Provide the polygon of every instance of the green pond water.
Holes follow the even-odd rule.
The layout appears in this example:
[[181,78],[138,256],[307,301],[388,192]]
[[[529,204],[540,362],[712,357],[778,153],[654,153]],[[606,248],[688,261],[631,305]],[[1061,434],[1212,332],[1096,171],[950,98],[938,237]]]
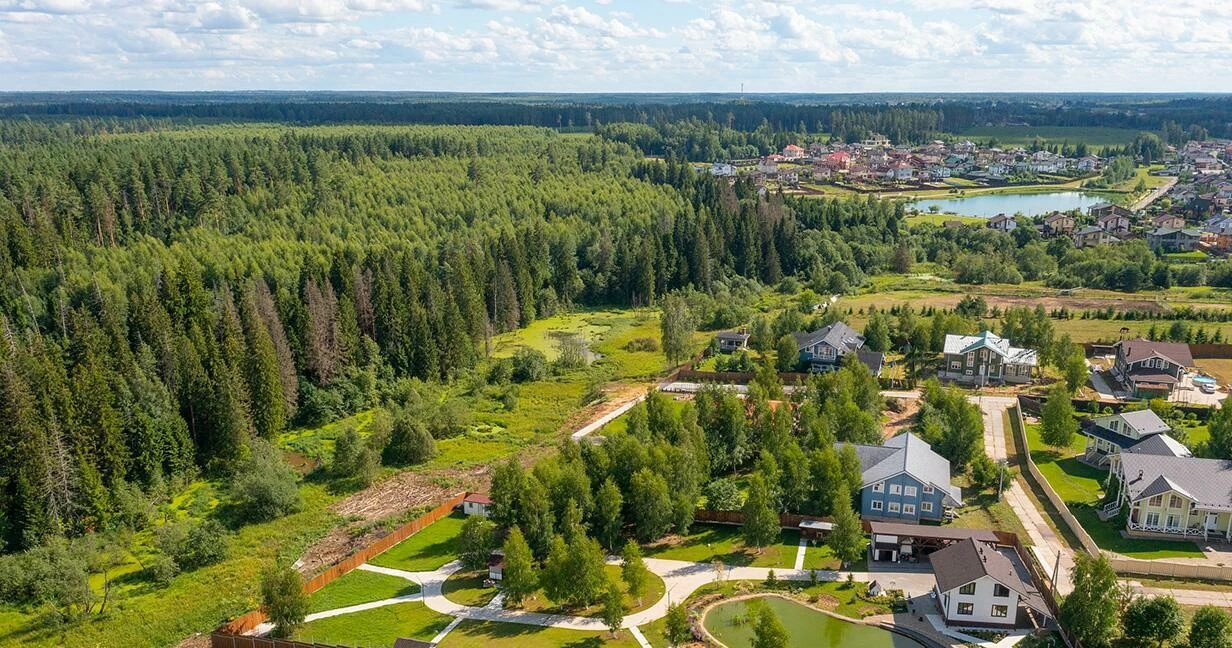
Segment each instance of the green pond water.
[[776,614],[789,634],[788,648],[923,648],[921,644],[913,640],[877,627],[843,621],[800,604],[776,597],[767,597],[729,602],[715,607],[706,615],[704,623],[706,629],[729,648],[751,648],[754,636],[754,627],[751,621],[751,606],[766,605]]

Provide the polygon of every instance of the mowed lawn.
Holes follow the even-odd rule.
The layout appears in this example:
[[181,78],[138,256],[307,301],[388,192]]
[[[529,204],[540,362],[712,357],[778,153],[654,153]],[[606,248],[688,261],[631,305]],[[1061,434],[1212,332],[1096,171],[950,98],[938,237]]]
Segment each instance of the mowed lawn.
[[298,629],[294,636],[298,641],[351,646],[392,646],[396,640],[401,637],[430,641],[452,621],[452,617],[440,614],[429,609],[421,602],[406,602],[317,620],[305,624]]
[[597,633],[510,623],[464,620],[439,644],[440,648],[549,648],[597,648],[601,646],[613,648],[638,648],[639,644],[628,630],[623,630],[614,638],[606,631]]
[[1100,548],[1134,558],[1151,559],[1204,556],[1202,552],[1193,542],[1146,539],[1133,539],[1122,536],[1122,529],[1114,520],[1102,521],[1098,518],[1097,507],[1102,498],[1102,484],[1108,473],[1106,469],[1097,469],[1076,459],[1084,450],[1086,437],[1077,434],[1067,448],[1052,448],[1043,443],[1040,437],[1041,428],[1039,424],[1027,424],[1026,428],[1031,455],[1040,472],[1065,503],[1070,512]]
[[456,559],[459,551],[461,529],[466,516],[459,513],[455,513],[432,524],[381,554],[370,560],[370,564],[409,571],[432,571]]
[[417,593],[420,589],[416,583],[395,576],[360,570],[355,570],[345,574],[309,596],[309,613],[314,613],[401,596],[405,596]]
[[[781,533],[779,542],[762,548],[760,552],[744,543],[739,525],[696,524],[688,536],[670,536],[656,543],[647,546],[645,552],[648,557],[696,562],[709,563],[717,559],[727,566],[747,566],[785,568],[789,569],[794,566],[800,539],[799,531],[788,530]],[[809,546],[806,552],[805,569],[838,569],[839,563],[827,546]]]

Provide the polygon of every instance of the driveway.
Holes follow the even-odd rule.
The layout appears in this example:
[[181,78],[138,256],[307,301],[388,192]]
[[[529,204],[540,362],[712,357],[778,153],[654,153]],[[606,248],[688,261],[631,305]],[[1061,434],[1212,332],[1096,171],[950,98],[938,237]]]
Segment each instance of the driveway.
[[[1045,521],[1042,514],[1028,497],[1022,485],[1018,480],[1013,480],[1003,495],[1026,529],[1031,545],[1028,549],[1034,553],[1041,566],[1050,573],[1058,564],[1057,560],[1060,555],[1057,589],[1065,595],[1073,589],[1070,577],[1074,564],[1073,552]],[[1007,459],[1007,432],[1004,428],[1004,411],[1017,402],[1015,398],[983,396],[973,396],[968,399],[979,406],[983,414],[985,433],[985,451],[994,461]]]

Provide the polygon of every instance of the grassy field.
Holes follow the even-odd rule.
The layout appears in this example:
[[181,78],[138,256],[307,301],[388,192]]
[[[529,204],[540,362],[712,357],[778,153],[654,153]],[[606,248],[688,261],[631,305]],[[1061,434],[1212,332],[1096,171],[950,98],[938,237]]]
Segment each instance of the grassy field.
[[420,589],[418,584],[395,576],[354,569],[311,595],[309,613],[314,613],[401,596],[405,596],[417,593]]
[[[756,548],[745,546],[739,526],[711,524],[696,524],[688,536],[671,536],[646,548],[646,555],[658,558],[708,563],[717,559],[727,566],[744,566],[790,568],[794,566],[799,543],[799,532],[790,530],[782,532],[779,543],[765,547],[759,553]],[[806,569],[838,569],[839,563],[827,546],[809,546],[806,550]]]
[[464,620],[439,644],[440,648],[524,648],[530,646],[537,648],[597,648],[601,646],[609,648],[638,648],[639,644],[627,630],[622,630],[614,639],[607,631],[596,633],[518,624]]
[[976,216],[962,216],[953,214],[922,212],[908,215],[906,221],[909,226],[920,224],[925,224],[942,225],[946,222],[951,221],[958,221],[966,224],[979,223],[985,222],[987,219]]
[[460,533],[465,517],[458,512],[437,521],[369,561],[373,565],[412,571],[429,571],[437,569],[455,559],[460,549]]
[[421,602],[407,602],[321,619],[304,624],[295,634],[294,638],[300,641],[355,646],[392,646],[397,638],[402,637],[429,641],[452,621],[452,617],[440,614],[429,609]]
[[1039,424],[1027,424],[1027,435],[1031,456],[1044,477],[1065,503],[1072,514],[1100,548],[1134,558],[1149,559],[1202,557],[1203,553],[1193,542],[1126,538],[1121,535],[1121,530],[1112,519],[1106,522],[1099,520],[1096,507],[1102,497],[1102,482],[1107,476],[1107,470],[1096,469],[1077,460],[1085,446],[1085,437],[1077,434],[1069,447],[1061,448],[1050,448],[1041,441]]
[[305,457],[327,463],[332,460],[335,440],[352,429],[364,436],[366,428],[370,425],[376,413],[376,409],[370,409],[316,428],[299,428],[286,431],[278,436],[278,445],[285,450],[299,454]]
[[1232,359],[1197,359],[1196,362],[1198,368],[1214,377],[1221,383],[1225,384],[1232,383]]
[[975,141],[984,141],[995,138],[1001,147],[1028,146],[1037,138],[1043,139],[1047,144],[1060,144],[1067,143],[1074,145],[1080,142],[1084,143],[1091,149],[1101,150],[1105,147],[1123,147],[1139,134],[1139,130],[1104,127],[1029,126],[1028,126],[984,126],[968,129],[955,135]]
[[[259,576],[262,569],[276,559],[289,563],[301,554],[308,543],[325,532],[337,520],[326,508],[334,499],[318,485],[307,485],[300,488],[305,500],[303,511],[272,522],[242,527],[230,539],[226,560],[220,563],[178,575],[167,587],[159,588],[129,567],[129,576],[117,579],[107,614],[67,626],[43,625],[38,614],[8,609],[0,611],[0,646],[80,646],[125,648],[136,645],[162,646],[175,644],[188,635],[214,628],[221,621],[256,608]],[[149,546],[138,538],[137,547]],[[198,492],[209,491],[198,486]]]

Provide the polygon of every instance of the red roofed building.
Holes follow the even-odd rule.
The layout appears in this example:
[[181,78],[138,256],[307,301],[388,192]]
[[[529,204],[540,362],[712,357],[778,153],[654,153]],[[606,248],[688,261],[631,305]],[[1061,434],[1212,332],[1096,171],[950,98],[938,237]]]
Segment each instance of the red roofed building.
[[468,492],[462,503],[464,515],[479,515],[486,518],[490,516],[490,512],[492,501],[488,495],[481,493],[476,493]]
[[801,147],[790,143],[789,145],[785,146],[782,153],[784,159],[793,160],[803,158],[805,155],[805,150]]

